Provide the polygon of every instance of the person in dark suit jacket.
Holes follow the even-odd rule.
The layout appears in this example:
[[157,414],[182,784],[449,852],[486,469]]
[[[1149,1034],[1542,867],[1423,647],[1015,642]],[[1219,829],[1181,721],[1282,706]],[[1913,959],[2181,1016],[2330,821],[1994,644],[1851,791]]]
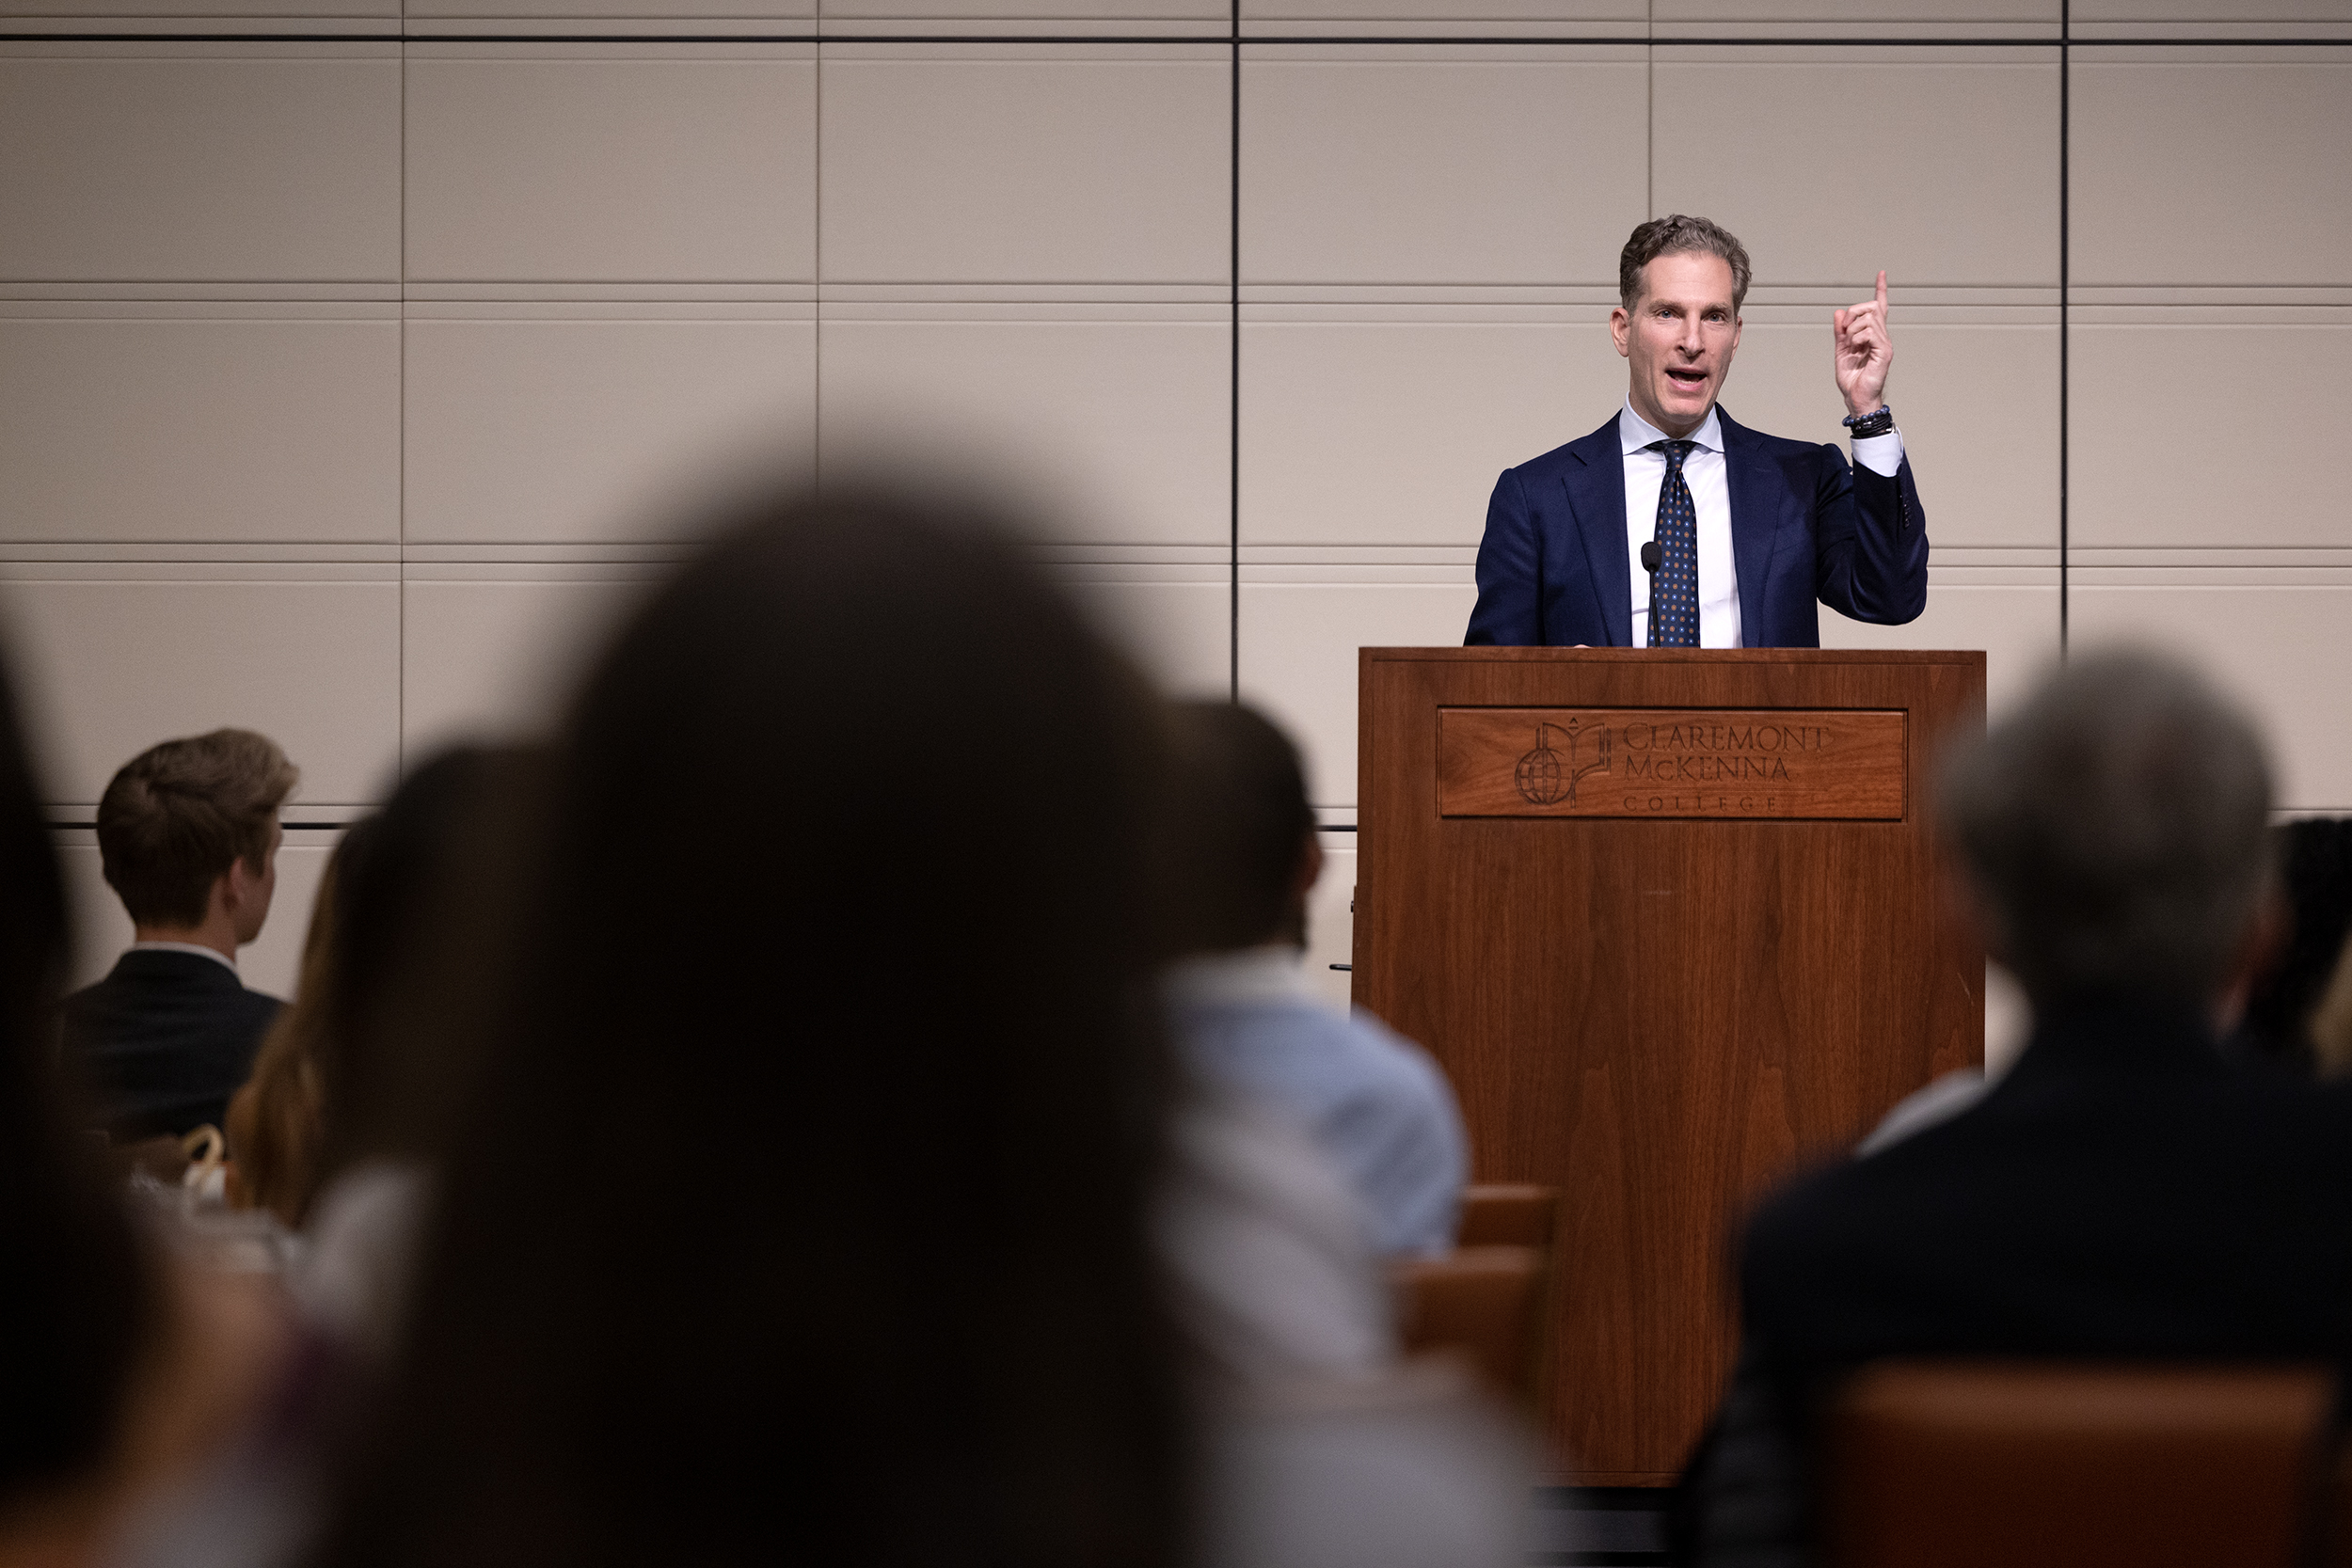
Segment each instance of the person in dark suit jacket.
[[1739,1263],[1745,1345],[1731,1392],[1686,1477],[1681,1522],[1687,1560],[1750,1563],[1806,1560],[1811,1423],[1847,1372],[1894,1355],[2319,1359],[2337,1354],[2352,1323],[2352,1092],[2228,1062],[2217,1041],[2276,943],[2278,916],[2267,826],[2271,784],[2250,724],[2185,671],[2140,655],[2081,656],[1946,774],[1939,806],[1978,905],[1989,952],[2017,975],[2034,1007],[2030,1041],[2009,1072],[1957,1115],[1795,1182],[1761,1206],[1748,1226]]
[[260,936],[273,901],[280,831],[277,813],[299,776],[276,743],[251,731],[225,729],[152,747],[117,772],[101,801],[96,821],[103,872],[134,922],[135,941],[103,980],[67,998],[62,1009],[62,1048],[96,1095],[100,1120],[116,1143],[132,1143],[222,1123],[230,1097],[247,1076],[257,1046],[282,1004],[244,987],[236,968],[237,950]]
[[1626,406],[1599,430],[1503,472],[1494,488],[1476,567],[1479,593],[1466,644],[1733,647],[1819,646],[1818,601],[1859,621],[1894,625],[1915,620],[1925,606],[1929,544],[1915,482],[1883,392],[1891,361],[1884,272],[1872,300],[1835,312],[1835,375],[1850,412],[1854,467],[1835,447],[1769,436],[1736,423],[1717,402],[1739,342],[1751,264],[1738,240],[1708,220],[1677,214],[1638,226],[1620,258],[1621,304],[1611,314],[1613,342],[1630,365]]

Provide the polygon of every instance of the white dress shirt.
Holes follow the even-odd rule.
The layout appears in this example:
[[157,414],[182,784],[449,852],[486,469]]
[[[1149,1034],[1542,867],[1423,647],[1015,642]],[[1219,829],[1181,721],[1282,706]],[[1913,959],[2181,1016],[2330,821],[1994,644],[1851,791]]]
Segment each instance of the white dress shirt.
[[[1696,514],[1696,547],[1699,587],[1699,645],[1708,648],[1743,647],[1732,537],[1726,466],[1718,409],[1710,407],[1702,425],[1687,438],[1697,444],[1684,458],[1683,473]],[[1631,646],[1647,647],[1650,574],[1639,568],[1641,546],[1652,540],[1666,462],[1664,453],[1644,450],[1651,443],[1671,438],[1633,411],[1629,397],[1618,421],[1624,467],[1629,559],[1636,567],[1631,574]],[[1890,478],[1899,470],[1904,453],[1899,432],[1852,442],[1854,460]]]
[[200,944],[166,941],[139,941],[130,944],[128,951],[163,951],[179,952],[207,958],[235,973],[238,967],[233,959],[213,948]]

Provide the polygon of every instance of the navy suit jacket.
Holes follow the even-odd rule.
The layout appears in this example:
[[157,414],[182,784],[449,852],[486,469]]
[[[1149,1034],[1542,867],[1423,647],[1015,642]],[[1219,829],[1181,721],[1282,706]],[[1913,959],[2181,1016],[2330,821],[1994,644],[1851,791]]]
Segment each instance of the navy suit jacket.
[[181,1135],[204,1123],[222,1124],[230,1098],[246,1080],[260,1041],[283,1006],[277,998],[246,989],[234,970],[200,955],[149,949],[125,952],[106,978],[65,999],[62,1009],[63,1050],[97,1098],[101,1122],[119,1143],[167,1133]]
[[[1770,436],[1739,424],[1718,405],[1725,454],[1742,643],[1750,647],[1819,647],[1817,600],[1858,621],[1898,626],[1915,619],[1925,606],[1929,550],[1924,515],[1907,456],[1892,479],[1849,464],[1836,447]],[[1633,565],[1629,551],[1622,447],[1615,415],[1599,430],[1503,472],[1496,484],[1475,569],[1480,594],[1465,640],[1466,645],[1630,645]]]

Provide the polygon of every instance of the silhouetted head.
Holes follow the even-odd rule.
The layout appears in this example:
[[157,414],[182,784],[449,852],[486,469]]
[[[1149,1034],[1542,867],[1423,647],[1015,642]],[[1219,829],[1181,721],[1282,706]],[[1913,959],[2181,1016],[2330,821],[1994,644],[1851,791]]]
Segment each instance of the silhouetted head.
[[1977,745],[1953,757],[1941,783],[1940,816],[1980,896],[1994,955],[2011,969],[2038,1007],[2087,996],[2129,996],[2206,1006],[2241,969],[2270,882],[2270,777],[2261,740],[2249,720],[2186,667],[2148,652],[2114,651],[2074,657]]
[[1171,914],[1171,951],[1178,956],[1226,951],[1285,941],[1304,945],[1307,895],[1321,869],[1322,857],[1299,754],[1286,735],[1256,710],[1232,703],[1197,701],[1175,704],[1172,727],[1174,762],[1167,795],[1168,832],[1168,902]]
[[329,1543],[337,1562],[766,1561],[779,1551],[889,1563],[1152,1564],[1182,1553],[1181,1442],[1172,1353],[1146,1229],[1168,1091],[1152,1010],[1144,858],[1162,731],[1155,700],[978,506],[867,496],[750,507],[630,622],[592,674],[565,726],[541,865],[496,1057],[448,1182],[385,1442]]
[[148,1267],[90,1137],[74,1130],[87,1120],[59,1072],[55,1007],[68,966],[67,921],[63,889],[10,689],[0,676],[0,1387],[5,1387],[7,1414],[0,1421],[0,1507],[13,1503],[28,1489],[81,1477],[106,1458],[136,1358],[160,1307]]
[[317,1194],[338,1172],[369,1158],[432,1164],[447,1147],[492,1025],[496,991],[513,942],[513,901],[538,809],[545,760],[536,751],[467,747],[441,752],[409,773],[384,807],[346,830],[321,881],[307,935],[297,1000],[278,1017],[257,1055],[248,1091],[231,1108],[230,1131],[242,1192],[292,1224],[301,1224]]

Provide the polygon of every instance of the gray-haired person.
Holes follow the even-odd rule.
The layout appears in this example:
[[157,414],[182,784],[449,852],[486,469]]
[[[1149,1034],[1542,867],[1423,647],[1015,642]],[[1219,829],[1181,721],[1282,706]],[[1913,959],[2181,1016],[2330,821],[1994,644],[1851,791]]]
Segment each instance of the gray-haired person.
[[1809,1556],[1809,1425],[1844,1373],[1895,1354],[2177,1358],[2322,1358],[2335,1354],[2352,1320],[2352,1094],[2226,1063],[2217,1048],[2265,958],[2276,922],[2268,824],[2272,787],[2262,741],[2246,717],[2176,662],[2121,650],[2076,658],[1945,770],[1937,809],[1994,957],[2015,974],[2032,1005],[2032,1036],[2014,1066],[1968,1108],[1878,1150],[1801,1180],[1763,1205],[1749,1226],[1739,1259],[1745,1347],[1729,1395],[1687,1473],[1678,1525],[1686,1558],[1698,1562],[1793,1563]]

